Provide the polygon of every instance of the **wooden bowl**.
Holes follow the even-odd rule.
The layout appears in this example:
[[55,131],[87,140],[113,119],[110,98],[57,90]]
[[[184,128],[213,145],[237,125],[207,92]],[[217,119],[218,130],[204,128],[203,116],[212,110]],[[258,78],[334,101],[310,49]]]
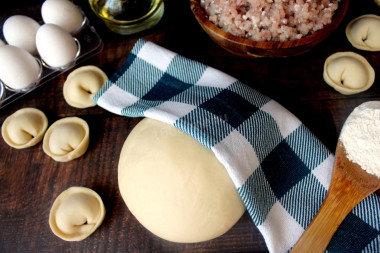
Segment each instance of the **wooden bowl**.
[[285,41],[255,41],[235,36],[222,30],[212,23],[208,18],[200,4],[200,0],[190,0],[191,9],[200,25],[209,36],[220,46],[230,52],[237,55],[250,58],[263,57],[285,57],[298,55],[308,51],[317,45],[331,34],[339,25],[343,19],[347,10],[349,4],[349,0],[341,0],[330,24],[308,36],[305,36],[300,39]]

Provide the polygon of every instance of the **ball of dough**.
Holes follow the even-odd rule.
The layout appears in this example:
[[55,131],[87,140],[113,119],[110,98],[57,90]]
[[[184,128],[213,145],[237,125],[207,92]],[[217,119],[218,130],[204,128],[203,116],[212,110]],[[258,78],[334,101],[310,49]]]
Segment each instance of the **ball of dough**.
[[347,38],[353,47],[363,50],[370,51],[380,51],[380,32],[379,34],[380,26],[380,17],[376,15],[371,14],[367,14],[356,18],[351,21],[347,26],[345,31]]
[[38,109],[32,108],[24,108],[17,111],[8,117],[7,117],[2,126],[2,135],[5,142],[10,146],[19,149],[27,148],[35,145],[41,141],[43,137],[48,126],[48,120],[44,113]]
[[203,146],[189,135],[168,124],[151,119],[143,119],[132,131],[125,142],[121,152],[118,168],[118,178],[119,188],[123,199],[131,212],[142,225],[154,234],[169,241],[185,243],[201,242],[215,238],[227,232],[240,218],[246,209],[232,181],[223,165],[218,161],[212,151]]
[[83,155],[86,151],[88,147],[89,143],[89,128],[87,122],[77,117],[68,117],[59,120],[50,126],[45,135],[43,141],[43,148],[44,152],[55,160],[61,162],[65,162],[70,161],[79,157]]
[[96,105],[93,101],[94,96],[101,88],[107,80],[108,78],[104,72],[99,68],[95,66],[85,66],[77,69],[70,73],[67,78],[64,84],[63,91],[64,99],[70,106],[78,108],[86,108],[91,107]]
[[360,55],[353,52],[340,52],[332,55],[327,58],[325,62],[324,67],[323,77],[326,83],[332,87],[339,92],[345,95],[349,95],[359,93],[364,91],[370,88],[374,82],[375,77],[375,73],[372,67],[364,57]]
[[71,187],[64,191],[57,197],[52,206],[49,217],[49,225],[54,234],[66,241],[80,241],[86,238],[94,232],[101,224],[105,216],[105,208],[101,197],[94,191],[88,188],[82,187]]

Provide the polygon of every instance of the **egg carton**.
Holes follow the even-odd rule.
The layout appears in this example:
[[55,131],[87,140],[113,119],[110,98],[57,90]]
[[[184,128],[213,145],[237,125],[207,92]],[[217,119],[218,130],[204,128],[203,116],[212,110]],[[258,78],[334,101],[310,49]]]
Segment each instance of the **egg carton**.
[[[34,84],[25,89],[21,90],[14,90],[6,86],[0,79],[0,109],[34,90],[65,72],[73,68],[85,60],[90,58],[98,53],[102,50],[104,45],[102,39],[96,31],[94,27],[90,25],[90,23],[84,12],[80,9],[83,15],[84,19],[81,29],[73,37],[78,45],[78,53],[76,57],[73,62],[68,65],[61,68],[51,68],[45,64],[41,58],[38,54],[34,56],[39,63],[41,67],[41,72],[38,79],[36,80]],[[0,33],[0,37],[5,43],[5,40],[2,31]]]

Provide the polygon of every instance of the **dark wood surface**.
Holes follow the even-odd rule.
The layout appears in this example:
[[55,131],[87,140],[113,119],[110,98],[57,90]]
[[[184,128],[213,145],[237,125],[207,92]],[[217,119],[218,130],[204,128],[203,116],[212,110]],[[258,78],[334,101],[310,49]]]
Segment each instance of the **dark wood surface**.
[[[57,119],[69,116],[78,116],[87,121],[90,127],[90,146],[84,156],[71,162],[63,163],[56,162],[43,152],[41,143],[29,149],[19,150],[9,147],[1,138],[0,146],[0,252],[248,252],[267,252],[265,242],[246,212],[239,221],[230,231],[218,238],[207,242],[192,244],[178,244],[165,241],[153,235],[140,225],[128,210],[119,193],[117,182],[117,167],[120,151],[124,141],[131,130],[141,120],[117,116],[97,107],[86,109],[76,109],[69,106],[64,100],[62,93],[63,84],[69,72],[65,72],[56,78],[11,104],[0,110],[0,122],[17,110],[26,107],[35,107],[45,112],[51,125]],[[340,130],[346,118],[352,109],[363,102],[380,99],[380,82],[377,78],[372,88],[360,94],[349,96],[341,95],[326,84],[322,78],[324,60],[331,54],[340,51],[352,51],[360,53],[368,60],[378,74],[380,70],[380,55],[376,52],[367,52],[354,49],[347,40],[344,33],[344,28],[350,20],[362,14],[372,13],[379,14],[380,8],[372,1],[351,1],[347,14],[340,27],[323,42],[311,51],[300,56],[280,59],[246,59],[235,56],[222,49],[209,38],[195,20],[187,0],[165,0],[165,13],[163,19],[154,29],[136,35],[120,36],[109,32],[102,22],[93,15],[86,0],[74,1],[82,7],[104,41],[104,50],[80,65],[96,65],[103,69],[110,77],[124,61],[137,39],[142,37],[185,56],[197,60],[221,70],[239,79],[248,85],[279,102],[299,118],[330,150],[334,151]],[[49,211],[54,200],[63,191],[72,186],[84,186],[95,190],[103,199],[107,212],[104,222],[93,235],[80,242],[67,242],[60,239],[51,232],[48,222]],[[1,18],[16,13],[39,12],[42,1],[20,1],[14,0],[1,10]]]

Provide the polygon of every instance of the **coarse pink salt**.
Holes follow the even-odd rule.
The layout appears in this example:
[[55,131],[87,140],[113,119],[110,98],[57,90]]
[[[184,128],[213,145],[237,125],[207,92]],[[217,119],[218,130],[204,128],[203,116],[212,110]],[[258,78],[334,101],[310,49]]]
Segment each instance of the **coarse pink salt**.
[[331,23],[332,17],[338,6],[339,0],[200,0],[201,5],[204,9],[210,21],[225,31],[237,36],[257,41],[283,41],[299,39],[321,29],[326,25]]

